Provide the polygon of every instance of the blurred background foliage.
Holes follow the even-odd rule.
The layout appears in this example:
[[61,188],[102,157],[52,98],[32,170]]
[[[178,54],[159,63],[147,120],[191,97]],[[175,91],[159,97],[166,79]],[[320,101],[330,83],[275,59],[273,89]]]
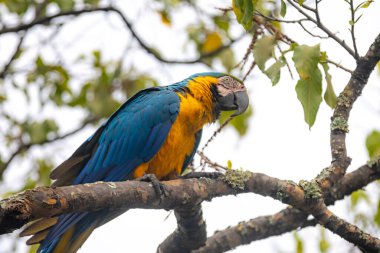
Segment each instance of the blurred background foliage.
[[[56,157],[54,143],[68,139],[83,131],[92,130],[107,118],[127,99],[142,89],[163,84],[158,82],[153,74],[138,67],[142,60],[137,57],[126,57],[136,51],[136,45],[127,44],[119,59],[115,60],[104,57],[104,49],[99,47],[84,52],[70,53],[76,57],[68,62],[65,49],[52,47],[51,40],[60,39],[60,31],[78,15],[67,15],[74,10],[86,10],[94,13],[96,9],[112,5],[117,7],[116,2],[109,0],[0,0],[0,39],[11,41],[13,52],[1,52],[0,79],[0,194],[4,197],[28,188],[50,184],[49,173],[64,157]],[[320,51],[319,45],[302,45],[303,41],[295,41],[282,34],[284,24],[278,23],[276,19],[286,17],[287,5],[284,1],[258,0],[235,0],[219,9],[206,10],[195,0],[148,0],[146,4],[148,15],[158,15],[160,22],[155,25],[170,28],[174,27],[173,16],[186,9],[194,12],[196,17],[179,32],[186,34],[186,38],[182,39],[184,55],[170,58],[154,44],[145,44],[143,35],[150,32],[136,28],[134,32],[125,30],[122,32],[133,34],[129,41],[134,41],[146,56],[156,59],[157,68],[165,69],[164,65],[187,64],[201,64],[246,79],[255,67],[270,79],[273,85],[277,85],[281,78],[282,71],[298,72],[296,91],[304,110],[305,121],[310,127],[314,124],[320,103],[323,101],[331,107],[335,106],[336,98],[329,68],[328,52]],[[364,191],[360,190],[351,195],[349,209],[353,220],[370,232],[380,228],[380,200],[372,198]],[[374,130],[365,141],[370,160],[380,155],[380,128]],[[253,114],[252,106],[243,116],[235,119],[229,124],[242,138],[249,127],[249,120]],[[2,183],[4,173],[19,169],[24,176],[24,181],[9,185]],[[320,229],[319,252],[328,252],[331,243],[324,229]],[[304,239],[298,232],[294,232],[295,252],[305,252],[303,245]],[[247,48],[235,48],[234,43],[247,36],[251,42]],[[25,29],[20,29],[15,33],[5,32],[10,28],[17,27],[34,22],[39,24]],[[73,115],[73,120],[68,124],[61,119],[60,115]],[[359,6],[357,11],[369,7],[372,1],[365,1]],[[46,19],[60,13],[66,14],[58,18]],[[256,19],[252,19],[253,10],[260,14]],[[127,20],[134,26],[135,21],[124,14]],[[223,114],[219,122],[222,123],[229,115]],[[236,22],[240,23],[244,29],[237,29]],[[111,10],[103,15],[111,15]]]

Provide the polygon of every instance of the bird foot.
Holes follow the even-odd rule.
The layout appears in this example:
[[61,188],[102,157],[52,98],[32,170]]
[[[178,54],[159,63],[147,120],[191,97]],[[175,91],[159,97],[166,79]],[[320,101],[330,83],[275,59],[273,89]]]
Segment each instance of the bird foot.
[[161,183],[154,174],[145,174],[145,175],[136,179],[139,181],[151,183],[153,187],[155,192],[161,199],[169,195],[167,190],[164,184]]

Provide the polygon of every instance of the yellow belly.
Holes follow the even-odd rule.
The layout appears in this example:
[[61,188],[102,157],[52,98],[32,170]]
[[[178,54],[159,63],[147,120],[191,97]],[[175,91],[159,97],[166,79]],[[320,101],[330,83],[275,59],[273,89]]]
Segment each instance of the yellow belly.
[[184,161],[192,152],[195,142],[195,133],[190,133],[184,129],[183,125],[177,120],[173,125],[170,131],[166,140],[161,148],[157,154],[148,162],[142,164],[135,169],[133,176],[135,178],[141,177],[145,174],[154,174],[159,179],[166,177],[173,174],[180,175]]

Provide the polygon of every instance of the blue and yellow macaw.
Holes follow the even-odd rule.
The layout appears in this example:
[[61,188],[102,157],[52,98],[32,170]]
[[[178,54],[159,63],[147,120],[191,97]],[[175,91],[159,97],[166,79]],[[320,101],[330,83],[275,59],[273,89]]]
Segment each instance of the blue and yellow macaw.
[[[153,87],[139,92],[125,103],[88,139],[73,153],[71,157],[56,168],[51,174],[51,178],[56,180],[52,185],[61,186],[88,183],[99,181],[120,181],[139,178],[147,174],[153,174],[160,180],[180,175],[192,160],[200,141],[203,125],[216,121],[221,111],[230,111],[235,110],[234,116],[241,114],[247,109],[249,102],[247,91],[242,81],[227,74],[215,72],[195,74],[180,82],[164,87]],[[123,213],[119,211],[100,210],[102,211],[64,214],[57,217],[42,219],[28,226],[20,235],[34,235],[26,243],[31,244],[41,243],[38,252],[43,253],[75,253],[95,229]]]

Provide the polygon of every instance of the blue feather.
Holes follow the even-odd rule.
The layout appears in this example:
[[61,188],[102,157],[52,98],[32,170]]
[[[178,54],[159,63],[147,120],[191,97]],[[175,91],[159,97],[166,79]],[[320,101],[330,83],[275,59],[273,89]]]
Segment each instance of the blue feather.
[[[142,163],[150,160],[158,151],[163,144],[178,114],[180,101],[178,96],[173,89],[161,88],[153,88],[142,91],[129,100],[104,123],[101,127],[100,132],[91,136],[74,154],[78,154],[93,153],[90,158],[76,177],[72,179],[72,184],[79,184],[100,181],[122,181],[127,179],[136,167]],[[38,252],[49,252],[54,249],[60,238],[69,228],[75,225],[73,240],[89,227],[94,225],[103,224],[102,220],[108,220],[116,214],[105,212],[97,213],[78,213],[68,214],[60,216],[56,225],[50,230],[48,235],[41,244]],[[92,149],[87,148],[90,142]]]
[[[56,181],[58,186],[69,183],[76,184],[89,183],[99,181],[123,181],[129,178],[134,170],[142,163],[150,161],[163,145],[180,110],[180,99],[176,92],[186,92],[186,86],[190,80],[200,76],[220,77],[226,74],[215,72],[207,72],[193,75],[182,81],[166,87],[155,87],[139,92],[125,103],[91,136],[80,146],[68,160],[68,163],[63,163],[52,176]],[[56,225],[51,228],[47,236],[42,242],[37,252],[49,253],[53,252],[63,234],[72,227],[76,226],[70,242],[74,242],[77,238],[89,228],[100,226],[123,212],[117,211],[112,212],[105,210],[103,211],[65,214],[60,216]],[[202,129],[195,136],[195,144],[192,152],[183,163],[182,170],[186,168],[193,159],[201,138]],[[75,164],[75,169],[70,173],[64,173],[71,168],[67,164]]]

